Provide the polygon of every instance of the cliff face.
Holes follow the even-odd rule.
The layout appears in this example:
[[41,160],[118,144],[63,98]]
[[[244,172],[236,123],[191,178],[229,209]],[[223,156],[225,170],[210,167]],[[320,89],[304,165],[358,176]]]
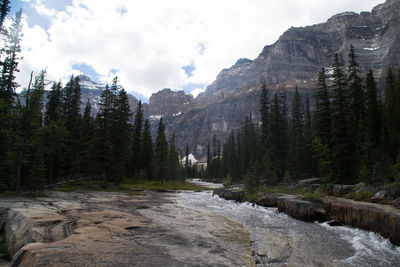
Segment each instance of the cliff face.
[[[223,142],[232,130],[238,128],[245,117],[251,115],[254,121],[259,121],[258,102],[262,79],[266,81],[271,95],[286,89],[289,102],[296,84],[304,98],[310,98],[316,86],[318,72],[323,67],[330,67],[335,53],[339,54],[343,62],[346,63],[350,45],[355,47],[362,76],[367,70],[372,69],[378,81],[383,82],[388,66],[396,69],[400,67],[400,0],[389,0],[385,3],[377,6],[370,12],[363,12],[359,14],[351,12],[342,13],[334,16],[324,23],[306,27],[290,28],[272,45],[265,46],[263,50],[255,60],[240,59],[231,68],[222,70],[213,83],[188,106],[183,106],[180,100],[175,101],[170,98],[162,99],[157,93],[150,98],[150,110],[155,110],[154,103],[168,107],[164,117],[169,134],[175,131],[178,145],[182,148],[189,144],[192,152],[199,158],[205,156],[207,142],[214,133]],[[157,110],[158,114],[163,114],[161,110]],[[181,94],[178,98],[184,98]]]

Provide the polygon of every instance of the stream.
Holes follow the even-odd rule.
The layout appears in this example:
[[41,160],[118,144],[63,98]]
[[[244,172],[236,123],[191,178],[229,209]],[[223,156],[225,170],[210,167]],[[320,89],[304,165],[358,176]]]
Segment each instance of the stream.
[[278,212],[276,208],[266,208],[248,203],[239,203],[222,199],[217,196],[213,196],[212,191],[193,192],[186,191],[166,194],[166,203],[159,206],[141,210],[141,214],[151,220],[151,229],[141,236],[139,232],[136,238],[142,246],[151,245],[167,251],[174,258],[185,265],[210,266],[400,266],[400,247],[395,247],[386,239],[374,233],[348,227],[333,227],[323,223],[309,223],[296,220],[284,214]]

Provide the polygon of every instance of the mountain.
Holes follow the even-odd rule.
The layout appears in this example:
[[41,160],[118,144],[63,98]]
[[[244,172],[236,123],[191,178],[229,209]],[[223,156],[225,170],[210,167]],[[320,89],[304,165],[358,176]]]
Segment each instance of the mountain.
[[223,142],[232,130],[239,128],[246,116],[251,115],[254,121],[259,121],[258,104],[261,85],[261,81],[265,80],[272,95],[286,90],[289,103],[296,84],[304,98],[311,98],[316,86],[318,72],[323,67],[329,68],[332,63],[334,54],[338,53],[345,64],[351,43],[355,47],[362,76],[369,69],[373,70],[378,82],[383,83],[386,71],[390,67],[396,69],[400,67],[400,0],[387,0],[386,2],[373,8],[371,12],[345,12],[331,17],[327,22],[306,27],[293,27],[286,31],[274,44],[266,46],[255,60],[245,59],[240,59],[231,67],[221,71],[214,82],[194,100],[182,92],[162,91],[151,96],[149,114],[153,120],[154,124],[161,114],[166,124],[166,128],[169,135],[175,132],[177,145],[182,148],[189,144],[192,153],[198,158],[205,156],[208,141],[214,134]]
[[[83,113],[87,102],[90,100],[92,107],[92,113],[93,115],[98,113],[100,107],[99,104],[100,98],[102,91],[105,87],[104,85],[97,83],[93,81],[87,76],[83,75],[79,75],[79,82],[81,89],[81,112]],[[138,102],[139,102],[137,98],[129,94],[128,95],[129,105],[132,112],[134,113],[136,110]],[[148,104],[143,104],[144,112],[146,116],[148,112]]]

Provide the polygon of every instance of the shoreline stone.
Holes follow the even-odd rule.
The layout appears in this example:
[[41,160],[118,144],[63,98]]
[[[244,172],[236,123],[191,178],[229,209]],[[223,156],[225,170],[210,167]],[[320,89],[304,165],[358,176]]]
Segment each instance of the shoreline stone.
[[[266,207],[277,207],[279,212],[282,212],[296,219],[309,222],[316,221],[323,222],[327,221],[331,225],[346,225],[381,234],[383,237],[388,238],[393,245],[400,246],[400,210],[394,207],[382,204],[362,202],[336,197],[326,197],[322,200],[322,204],[300,200],[296,195],[280,194],[276,194],[262,195],[252,203]],[[223,198],[230,196],[229,189],[215,191],[213,192]]]

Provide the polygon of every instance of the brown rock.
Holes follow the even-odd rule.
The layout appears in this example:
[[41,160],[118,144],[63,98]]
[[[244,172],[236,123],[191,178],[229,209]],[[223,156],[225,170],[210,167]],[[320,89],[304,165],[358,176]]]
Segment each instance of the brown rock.
[[352,226],[366,230],[376,232],[389,239],[395,245],[400,245],[400,211],[390,206],[372,203],[360,202],[347,199],[332,197],[328,197],[323,200],[323,204],[328,216],[335,216],[339,222],[343,224]]

